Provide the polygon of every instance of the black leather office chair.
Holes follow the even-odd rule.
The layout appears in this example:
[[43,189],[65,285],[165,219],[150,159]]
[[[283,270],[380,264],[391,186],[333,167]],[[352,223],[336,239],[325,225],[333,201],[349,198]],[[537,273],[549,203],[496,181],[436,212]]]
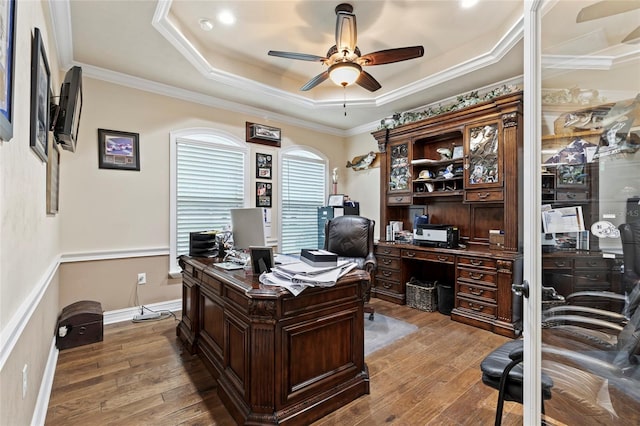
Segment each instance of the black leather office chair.
[[640,220],[633,222],[621,224],[619,227],[622,244],[624,267],[624,271],[622,279],[625,291],[629,294],[640,282]]
[[[339,260],[347,260],[355,262],[359,268],[368,272],[372,278],[377,266],[377,262],[374,253],[374,246],[373,241],[374,235],[375,221],[361,216],[351,215],[345,215],[327,221],[325,225],[325,238],[324,249],[329,251],[338,255]],[[369,305],[371,285],[369,280],[369,284],[365,291],[365,313],[369,313],[369,319],[373,321],[374,315],[374,311],[373,307]]]

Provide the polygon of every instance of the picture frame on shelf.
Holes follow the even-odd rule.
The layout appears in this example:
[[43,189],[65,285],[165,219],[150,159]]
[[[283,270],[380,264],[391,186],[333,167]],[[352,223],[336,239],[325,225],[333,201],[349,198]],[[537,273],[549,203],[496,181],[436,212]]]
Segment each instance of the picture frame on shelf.
[[4,23],[0,29],[0,40],[2,40],[0,47],[0,56],[2,60],[0,64],[0,69],[5,70],[2,74],[2,93],[0,96],[0,140],[9,141],[13,136],[13,94],[15,51],[15,29],[17,0],[10,0],[4,3],[7,6],[0,8],[0,22]]
[[104,169],[115,169],[140,171],[139,138],[139,134],[135,133],[104,129],[98,129],[98,134],[99,168]]
[[272,155],[260,153],[256,153],[256,178],[265,179],[272,179]]
[[454,146],[452,152],[452,159],[459,159],[463,158],[464,153],[463,146],[461,145],[459,146]]
[[328,196],[327,206],[338,207],[343,207],[344,205],[344,194],[332,194]]
[[57,214],[59,210],[59,172],[60,156],[59,149],[56,143],[53,141],[48,154],[46,187],[46,210],[47,214]]
[[45,164],[48,160],[50,108],[50,70],[40,30],[36,27],[34,30],[34,34],[32,42],[31,73],[31,101],[30,124],[30,147]]
[[272,207],[272,184],[269,182],[256,182],[256,207]]
[[256,143],[278,147],[281,145],[281,129],[256,123],[246,122],[246,142]]

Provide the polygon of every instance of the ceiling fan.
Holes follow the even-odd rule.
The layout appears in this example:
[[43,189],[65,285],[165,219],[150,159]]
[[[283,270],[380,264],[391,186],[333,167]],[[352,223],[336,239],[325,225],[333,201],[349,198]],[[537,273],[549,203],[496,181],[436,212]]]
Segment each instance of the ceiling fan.
[[[640,1],[636,0],[627,1],[611,0],[604,0],[583,8],[579,12],[576,18],[577,23],[598,19],[622,13],[628,12],[633,10],[640,9]],[[621,42],[622,43],[636,44],[640,42],[640,26],[639,26],[626,36]]]
[[318,62],[328,66],[329,68],[309,81],[299,90],[306,91],[312,89],[329,78],[337,84],[345,87],[354,83],[372,92],[381,88],[380,84],[373,76],[362,69],[363,66],[379,65],[392,63],[422,57],[424,53],[424,46],[415,46],[382,50],[362,55],[356,44],[357,40],[356,19],[352,5],[344,3],[336,6],[335,10],[337,17],[335,33],[336,44],[329,49],[325,57],[316,55],[270,50],[267,55],[291,59]]

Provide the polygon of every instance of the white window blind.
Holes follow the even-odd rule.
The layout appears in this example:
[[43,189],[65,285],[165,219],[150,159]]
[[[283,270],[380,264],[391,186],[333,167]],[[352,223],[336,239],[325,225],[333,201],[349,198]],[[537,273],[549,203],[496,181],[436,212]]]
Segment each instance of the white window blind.
[[221,229],[230,224],[230,208],[243,207],[244,201],[245,152],[221,145],[184,139],[178,139],[176,149],[176,209],[177,255],[188,254],[189,250],[189,233],[202,230]]
[[282,164],[282,218],[281,251],[286,254],[299,254],[302,248],[318,248],[318,231],[317,208],[325,204],[326,162],[315,155],[307,152],[303,156],[298,150],[295,154],[283,155]]

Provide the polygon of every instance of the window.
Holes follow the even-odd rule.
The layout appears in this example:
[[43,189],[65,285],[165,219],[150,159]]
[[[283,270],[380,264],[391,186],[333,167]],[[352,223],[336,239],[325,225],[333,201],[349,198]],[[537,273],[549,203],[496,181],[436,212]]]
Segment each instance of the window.
[[302,248],[318,248],[318,231],[317,208],[324,205],[326,200],[327,160],[320,155],[303,148],[297,147],[288,151],[284,151],[282,155],[282,191],[281,252],[287,254],[298,254]]
[[179,274],[180,269],[175,261],[177,257],[189,253],[189,232],[213,229],[223,229],[230,224],[230,208],[244,207],[247,190],[245,179],[248,157],[248,149],[244,143],[225,133],[209,129],[194,129],[171,133],[171,223],[170,256],[174,261],[171,266],[170,275]]

